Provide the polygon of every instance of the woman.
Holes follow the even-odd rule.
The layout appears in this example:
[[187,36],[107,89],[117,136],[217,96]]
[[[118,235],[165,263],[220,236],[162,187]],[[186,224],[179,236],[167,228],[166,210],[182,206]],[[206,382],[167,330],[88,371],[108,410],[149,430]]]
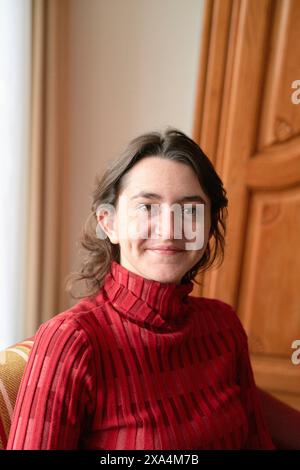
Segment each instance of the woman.
[[70,280],[85,280],[87,289],[76,305],[41,325],[37,332],[33,349],[23,377],[17,399],[7,449],[275,449],[264,420],[249,358],[246,334],[235,312],[230,305],[216,299],[189,297],[197,273],[209,269],[217,258],[223,259],[227,197],[221,181],[209,160],[195,142],[177,129],[169,129],[163,134],[156,132],[143,135],[131,141],[123,155],[107,171],[95,189],[91,214],[82,241],[87,253],[81,272]]

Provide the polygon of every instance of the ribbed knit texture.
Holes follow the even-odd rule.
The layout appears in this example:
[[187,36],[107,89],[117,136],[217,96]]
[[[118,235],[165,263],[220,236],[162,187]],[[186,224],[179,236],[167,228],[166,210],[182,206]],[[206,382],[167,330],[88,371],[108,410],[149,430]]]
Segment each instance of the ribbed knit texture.
[[128,270],[116,262],[112,262],[111,270],[106,276],[103,288],[92,298],[85,298],[70,309],[57,315],[40,326],[21,383],[14,412],[7,449],[145,449],[149,450],[220,449],[274,449],[273,445],[264,421],[249,359],[246,334],[237,315],[230,305],[216,299],[189,296],[194,284],[162,283],[147,279]]

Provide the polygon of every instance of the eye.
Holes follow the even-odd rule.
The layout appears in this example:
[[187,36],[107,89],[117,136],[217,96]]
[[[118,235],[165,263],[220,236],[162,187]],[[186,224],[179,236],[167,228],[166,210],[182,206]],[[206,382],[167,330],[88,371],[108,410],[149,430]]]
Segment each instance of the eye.
[[151,204],[139,204],[138,209],[139,209],[144,212],[150,212],[151,210]]
[[196,206],[192,206],[194,207],[187,207],[183,208],[183,212],[188,215],[196,215]]

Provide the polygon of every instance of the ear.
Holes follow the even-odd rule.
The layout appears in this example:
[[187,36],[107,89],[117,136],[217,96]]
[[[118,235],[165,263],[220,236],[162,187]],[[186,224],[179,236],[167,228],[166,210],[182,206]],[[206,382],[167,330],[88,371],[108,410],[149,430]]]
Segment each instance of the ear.
[[119,244],[119,239],[116,224],[116,214],[110,210],[104,208],[98,211],[96,215],[98,223],[97,229],[97,233],[98,237],[104,239],[108,237],[113,244]]

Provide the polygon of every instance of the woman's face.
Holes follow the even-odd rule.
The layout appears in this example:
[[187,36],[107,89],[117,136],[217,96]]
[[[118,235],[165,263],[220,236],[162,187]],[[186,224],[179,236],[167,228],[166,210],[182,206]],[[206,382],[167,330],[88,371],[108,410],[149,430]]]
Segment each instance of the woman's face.
[[201,187],[196,174],[191,167],[183,163],[152,156],[140,160],[125,176],[124,184],[119,196],[112,230],[107,233],[112,243],[119,243],[120,249],[120,264],[129,270],[146,278],[162,282],[180,283],[182,278],[202,257],[208,242],[211,221],[210,216],[210,200]]

